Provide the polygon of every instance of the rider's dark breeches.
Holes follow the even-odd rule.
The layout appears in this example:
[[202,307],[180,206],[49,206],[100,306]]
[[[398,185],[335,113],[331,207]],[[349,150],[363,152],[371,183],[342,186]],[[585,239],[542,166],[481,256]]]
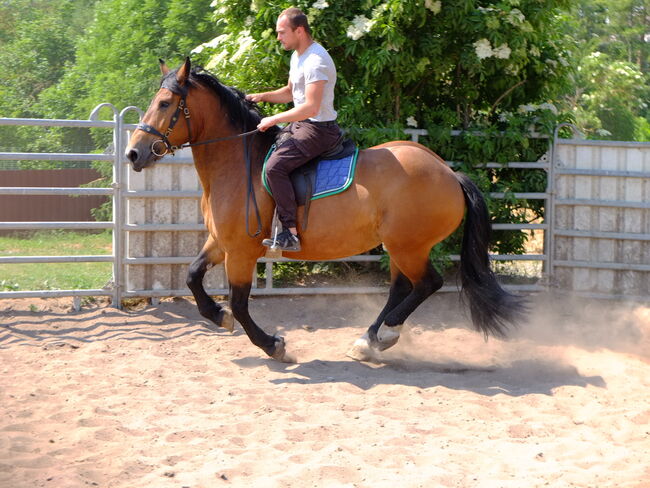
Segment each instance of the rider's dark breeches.
[[277,206],[278,216],[284,227],[296,227],[296,217],[297,209],[295,196],[289,175],[293,170],[303,165],[332,148],[340,137],[340,129],[335,123],[327,125],[304,122],[295,122],[283,129],[290,133],[291,137],[281,144],[272,154],[266,164],[266,177]]

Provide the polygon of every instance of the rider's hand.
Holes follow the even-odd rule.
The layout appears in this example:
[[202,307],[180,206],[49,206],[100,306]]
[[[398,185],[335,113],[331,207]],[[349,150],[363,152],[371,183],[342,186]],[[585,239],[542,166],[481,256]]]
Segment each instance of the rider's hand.
[[276,125],[277,123],[274,116],[269,116],[271,117],[264,117],[260,122],[257,127],[261,132],[263,132],[272,127]]
[[246,100],[256,103],[264,101],[263,100],[263,94],[261,93],[253,93],[251,94],[247,94],[246,96]]

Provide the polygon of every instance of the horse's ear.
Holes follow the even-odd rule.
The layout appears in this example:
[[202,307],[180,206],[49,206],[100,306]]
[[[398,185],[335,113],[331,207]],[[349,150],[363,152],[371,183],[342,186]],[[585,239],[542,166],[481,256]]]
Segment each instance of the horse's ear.
[[168,74],[169,70],[164,60],[160,58],[159,59],[160,69],[163,76]]
[[181,86],[185,85],[190,73],[191,65],[190,58],[186,57],[184,64],[178,69],[176,76],[178,82]]

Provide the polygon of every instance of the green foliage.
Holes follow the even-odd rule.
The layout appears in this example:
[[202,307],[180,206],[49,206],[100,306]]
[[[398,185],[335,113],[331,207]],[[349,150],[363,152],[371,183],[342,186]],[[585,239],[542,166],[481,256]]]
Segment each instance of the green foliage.
[[571,91],[563,98],[567,109],[571,110],[580,129],[591,138],[622,140],[648,140],[643,128],[650,119],[650,112],[647,102],[650,91],[650,45],[647,41],[650,6],[647,0],[581,0],[575,4],[573,15],[566,24],[567,32],[572,32],[577,41],[573,50],[573,62],[576,68]]
[[[0,77],[0,115],[6,117],[27,117],[38,118],[44,115],[39,106],[39,98],[45,89],[56,84],[74,61],[75,45],[82,33],[96,0],[63,0],[56,2],[45,0],[7,0],[0,3],[0,37],[2,48],[0,52],[0,63],[3,67]],[[3,150],[13,151],[38,151],[47,146],[47,152],[53,152],[62,147],[57,143],[60,139],[52,136],[54,129],[43,135],[43,129],[22,126],[18,131],[13,127],[0,127],[0,139]],[[68,111],[61,111],[62,116],[69,118]]]
[[[161,76],[156,62],[158,58],[168,59],[172,64],[180,62],[192,47],[214,36],[214,26],[210,19],[209,0],[195,0],[191,2],[179,0],[98,0],[93,21],[84,36],[76,46],[76,59],[59,84],[47,90],[40,98],[42,112],[49,116],[55,117],[65,113],[81,118],[87,118],[92,109],[100,103],[108,101],[120,109],[130,105],[145,108],[151,98],[152,88]],[[109,142],[106,135],[92,134],[97,138]]]
[[[405,2],[401,1],[357,0],[347,2],[303,1],[293,2],[305,11],[310,19],[315,39],[322,40],[338,67],[337,102],[342,125],[363,128],[406,124],[408,119],[420,125],[433,124],[451,128],[472,128],[479,122],[494,124],[503,113],[511,118],[520,104],[550,101],[563,89],[568,71],[568,53],[562,46],[567,42],[559,27],[558,8],[567,5],[566,1],[513,0],[498,2],[479,2],[459,0]],[[197,57],[227,82],[247,91],[257,91],[286,85],[288,58],[275,39],[274,29],[277,15],[291,3],[283,1],[253,2],[246,0],[219,0],[214,2],[215,18],[223,34],[197,49]]]

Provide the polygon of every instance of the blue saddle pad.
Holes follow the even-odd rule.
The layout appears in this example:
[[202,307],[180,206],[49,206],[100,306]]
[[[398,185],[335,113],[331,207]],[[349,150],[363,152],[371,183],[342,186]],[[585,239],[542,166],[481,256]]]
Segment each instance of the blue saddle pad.
[[316,199],[342,192],[349,187],[353,180],[358,152],[358,147],[354,153],[341,159],[329,160],[322,160],[318,163],[314,189],[314,193],[312,199]]
[[[322,198],[340,193],[346,190],[351,184],[354,178],[359,148],[357,146],[352,154],[340,159],[323,159],[316,162],[306,163],[305,168],[316,163],[315,177],[313,187],[312,200]],[[274,145],[265,157],[263,172],[263,183],[267,191],[271,194],[266,177],[266,163],[269,157],[275,148]],[[296,184],[294,174],[300,172],[304,167],[296,170],[291,176],[296,188]],[[297,192],[297,199],[301,200]]]

